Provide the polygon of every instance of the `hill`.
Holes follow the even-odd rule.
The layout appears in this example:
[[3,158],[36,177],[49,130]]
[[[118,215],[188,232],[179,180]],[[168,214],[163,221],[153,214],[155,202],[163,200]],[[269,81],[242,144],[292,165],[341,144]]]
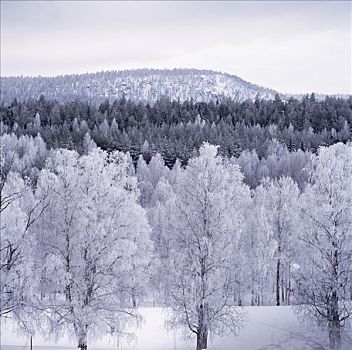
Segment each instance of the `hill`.
[[49,99],[55,99],[61,102],[65,102],[77,99],[97,104],[106,99],[113,100],[124,97],[129,100],[147,103],[154,103],[163,96],[168,96],[173,100],[183,101],[192,99],[196,102],[207,102],[230,98],[238,103],[248,99],[253,100],[257,95],[265,99],[273,99],[277,92],[245,81],[237,76],[209,70],[185,69],[162,70],[156,69],[135,69],[137,70],[111,71],[93,73],[68,75],[52,77],[1,77],[1,101],[8,105],[15,97],[20,101],[37,98],[42,95]]

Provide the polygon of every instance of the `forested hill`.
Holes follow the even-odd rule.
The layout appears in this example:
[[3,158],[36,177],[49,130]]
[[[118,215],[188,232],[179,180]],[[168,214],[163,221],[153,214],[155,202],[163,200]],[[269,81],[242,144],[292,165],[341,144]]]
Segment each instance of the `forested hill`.
[[40,95],[63,102],[67,102],[76,99],[84,100],[96,104],[108,98],[110,101],[124,97],[128,100],[154,103],[163,96],[167,96],[172,100],[178,100],[182,101],[189,100],[208,102],[227,97],[236,101],[253,100],[257,95],[266,99],[274,98],[276,92],[247,82],[236,76],[208,70],[186,69],[160,70],[154,69],[138,69],[122,71],[109,71],[96,73],[50,77],[1,77],[1,102],[10,103],[15,97],[21,101],[29,99],[37,99]]

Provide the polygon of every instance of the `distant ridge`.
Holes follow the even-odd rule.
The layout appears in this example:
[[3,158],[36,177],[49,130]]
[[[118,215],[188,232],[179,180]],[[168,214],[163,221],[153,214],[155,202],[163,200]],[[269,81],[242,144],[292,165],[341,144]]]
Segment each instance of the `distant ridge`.
[[15,97],[19,100],[37,99],[41,94],[50,99],[55,99],[61,102],[65,102],[76,99],[85,100],[94,103],[100,103],[106,99],[113,100],[124,97],[129,100],[147,103],[153,103],[163,96],[167,96],[171,99],[183,101],[192,99],[197,102],[203,101],[207,102],[229,98],[237,101],[252,100],[257,96],[264,99],[273,99],[278,92],[250,83],[234,75],[208,70],[174,68],[176,69],[140,69],[117,71],[105,71],[93,73],[62,75],[53,77],[1,77],[1,102],[7,104],[12,102]]

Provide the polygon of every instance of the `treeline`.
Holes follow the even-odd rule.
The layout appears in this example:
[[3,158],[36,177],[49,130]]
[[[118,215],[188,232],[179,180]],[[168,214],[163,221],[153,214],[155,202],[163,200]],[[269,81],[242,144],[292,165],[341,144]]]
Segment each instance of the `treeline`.
[[39,132],[49,148],[65,148],[75,150],[82,154],[84,150],[84,137],[88,133],[97,145],[104,150],[116,150],[129,152],[135,162],[141,153],[148,162],[155,153],[160,153],[170,168],[178,158],[184,166],[190,157],[194,156],[204,141],[220,146],[220,154],[226,156],[239,156],[243,150],[256,151],[259,158],[266,157],[271,140],[275,139],[286,145],[289,151],[299,150],[316,152],[319,146],[333,144],[337,142],[346,142],[352,138],[352,98],[346,99],[327,97],[322,101],[318,101],[313,94],[299,100],[292,98],[284,102],[278,95],[274,100],[261,100],[257,98],[253,101],[237,102],[229,100],[208,103],[188,101],[183,102],[173,101],[165,97],[159,100],[153,105],[133,102],[122,99],[111,102],[107,100],[98,106],[77,100],[62,104],[52,100],[47,100],[42,96],[38,99],[25,102],[14,101],[9,105],[2,104],[0,108],[2,132],[14,133],[18,136],[25,135],[36,136]]
[[[277,140],[268,141],[266,155],[260,158],[255,150],[251,151],[243,151],[236,159],[244,176],[244,182],[252,188],[257,187],[263,178],[270,178],[274,179],[284,176],[289,176],[298,184],[299,188],[303,189],[308,181],[308,173],[306,170],[311,163],[312,157],[312,152],[299,150],[289,152],[287,146],[278,142]],[[35,136],[23,135],[18,137],[13,133],[9,134],[5,133],[1,135],[1,159],[2,157],[1,170],[2,174],[7,174],[10,170],[20,174],[22,178],[27,178],[32,184],[36,184],[39,172],[43,169],[50,154],[49,148],[39,133]],[[140,158],[150,163],[152,159],[159,159],[162,165],[166,163],[159,153],[153,156],[148,152],[143,152],[137,162],[133,162],[133,157],[131,160],[137,169]],[[83,154],[87,154],[93,149],[97,147],[96,144],[87,133],[83,139],[82,150]],[[174,164],[182,165],[180,161]]]

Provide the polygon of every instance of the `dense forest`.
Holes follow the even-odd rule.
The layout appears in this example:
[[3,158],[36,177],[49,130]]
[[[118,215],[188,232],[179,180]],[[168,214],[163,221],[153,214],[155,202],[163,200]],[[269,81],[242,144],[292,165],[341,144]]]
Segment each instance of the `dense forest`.
[[122,99],[111,102],[107,100],[98,106],[77,100],[61,104],[54,100],[46,100],[43,96],[38,99],[25,102],[14,101],[8,105],[1,104],[1,132],[14,133],[18,136],[25,135],[35,136],[40,133],[48,147],[73,149],[83,153],[85,135],[88,133],[97,145],[104,150],[113,150],[128,151],[135,161],[141,153],[148,162],[153,154],[160,153],[169,167],[178,159],[185,165],[189,158],[194,155],[204,141],[220,146],[220,154],[227,156],[239,156],[243,150],[255,151],[259,158],[267,156],[270,142],[275,139],[279,142],[286,145],[289,151],[306,150],[316,152],[319,146],[333,144],[337,142],[346,142],[352,138],[352,98],[346,99],[327,97],[322,101],[318,101],[313,94],[300,100],[292,98],[285,102],[277,95],[274,100],[255,99],[254,101],[236,102],[229,99],[215,102],[172,101],[166,97],[159,100],[153,105],[133,102]]
[[270,155],[260,160],[251,152],[243,151],[239,158],[218,156],[218,147],[205,143],[200,147],[198,155],[191,158],[184,168],[177,160],[172,169],[166,166],[160,154],[153,155],[148,165],[141,155],[135,167],[128,153],[102,151],[89,139],[82,155],[67,149],[48,149],[41,136],[3,134],[1,153],[1,305],[1,317],[12,317],[23,332],[31,333],[37,330],[50,337],[61,337],[71,333],[81,350],[87,350],[88,339],[109,334],[121,337],[128,331],[131,322],[138,321],[138,307],[150,304],[169,307],[168,325],[197,336],[197,349],[207,349],[208,334],[225,335],[244,327],[245,310],[241,306],[290,305],[308,326],[317,323],[326,331],[332,350],[347,349],[350,329],[352,290],[351,222],[352,210],[352,143],[320,147],[317,156],[308,151],[288,152],[284,145],[272,142]]
[[340,350],[347,344],[351,328],[352,272],[352,187],[352,100],[329,97],[320,102],[312,94],[300,100],[260,100],[236,102],[230,100],[205,103],[171,101],[165,97],[152,105],[132,102],[124,99],[103,103],[96,107],[85,102],[58,103],[43,98],[1,106],[1,252],[0,317],[12,317],[23,332],[39,330],[51,338],[72,334],[80,349],[86,350],[89,338],[111,334],[121,337],[132,323],[139,320],[138,306],[149,304],[169,307],[168,324],[197,338],[197,350],[206,349],[209,335],[226,335],[244,327],[245,310],[241,306],[290,305],[306,324],[317,324],[325,331],[332,350]]

